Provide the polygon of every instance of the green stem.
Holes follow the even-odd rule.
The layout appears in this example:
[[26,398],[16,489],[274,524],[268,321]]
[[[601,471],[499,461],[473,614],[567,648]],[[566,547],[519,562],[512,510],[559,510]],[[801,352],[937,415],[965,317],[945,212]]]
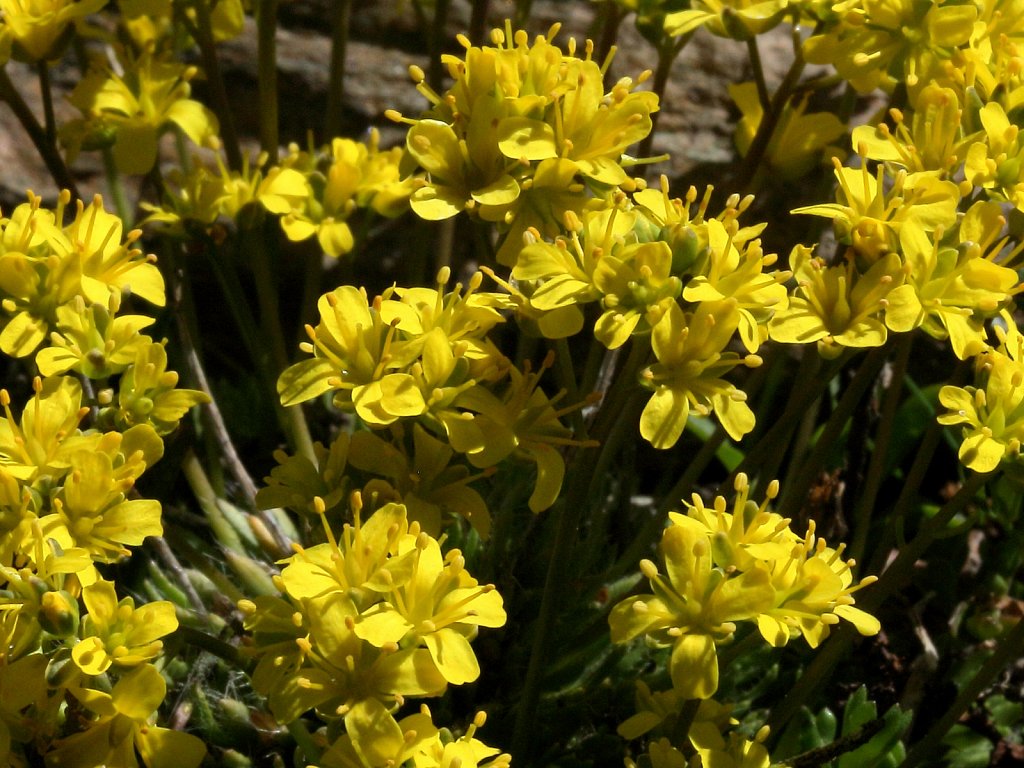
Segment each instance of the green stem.
[[313,736],[308,731],[303,720],[299,719],[288,724],[287,729],[306,758],[306,764],[314,764],[319,762],[321,755],[321,751]]
[[277,164],[279,141],[279,116],[277,70],[276,38],[278,7],[278,0],[259,0],[256,13],[257,29],[257,65],[259,116],[259,134],[261,149],[267,154],[269,165]]
[[80,194],[68,168],[56,148],[47,138],[46,133],[12,82],[6,68],[0,68],[0,100],[6,102],[26,132],[45,164],[51,176],[58,187],[69,191],[74,199],[80,199]]
[[688,736],[701,703],[701,699],[689,699],[684,701],[676,717],[669,730],[669,738],[671,743],[690,759],[697,753]]
[[215,43],[212,32],[209,4],[204,0],[190,4],[195,9],[197,24],[192,24],[188,19],[187,14],[181,14],[182,21],[198,45],[203,66],[210,89],[213,108],[217,115],[225,154],[230,168],[237,171],[242,168],[242,156],[233,114],[216,51]]
[[723,483],[723,487],[731,487],[736,474],[749,468],[759,469],[768,457],[783,453],[791,434],[810,405],[827,386],[831,378],[822,374],[822,361],[814,348],[806,346],[801,349],[802,355],[795,377],[795,385],[791,392],[788,402],[781,416],[746,455],[739,465]]
[[854,513],[854,533],[849,552],[851,558],[858,562],[862,559],[867,543],[872,514],[884,475],[897,410],[903,389],[902,385],[908,364],[913,338],[911,334],[900,334],[896,342],[896,355],[891,372],[889,384],[885,394],[878,420],[878,426],[862,491],[857,501]]
[[434,17],[431,24],[429,44],[428,43],[429,63],[427,75],[428,84],[437,92],[442,92],[442,83],[445,72],[441,57],[443,52],[447,19],[450,4],[450,0],[435,0],[434,6]]
[[888,349],[884,346],[873,349],[858,369],[853,380],[847,387],[821,433],[814,448],[804,460],[797,475],[789,487],[783,489],[783,497],[775,510],[784,517],[794,517],[804,502],[808,490],[816,478],[828,455],[828,449],[839,441],[842,432],[854,411],[868,390],[875,382],[888,354]]
[[620,9],[618,3],[613,0],[606,0],[599,4],[599,15],[598,24],[600,29],[593,58],[602,67],[615,44],[619,26],[624,15]]
[[184,455],[181,465],[187,481],[219,544],[224,548],[240,553],[244,552],[245,548],[238,533],[220,508],[216,494],[207,475],[194,451],[190,449]]
[[953,703],[929,729],[923,738],[912,747],[902,763],[903,768],[912,768],[933,757],[946,734],[968,708],[978,701],[980,697],[1007,665],[1019,659],[1024,652],[1024,621],[1018,621],[1001,640],[994,653],[989,657],[966,685],[960,691]]
[[557,510],[558,520],[539,610],[535,624],[532,648],[518,706],[511,750],[521,764],[529,764],[533,750],[537,747],[535,723],[543,680],[543,675],[549,656],[549,646],[559,608],[565,595],[566,573],[572,554],[584,506],[583,499],[590,484],[591,473],[588,466],[594,455],[594,448],[581,448],[574,454],[563,504]]
[[[983,483],[992,478],[992,474],[972,476],[935,516],[923,524],[917,535],[897,556],[876,583],[865,589],[858,601],[857,607],[870,613],[874,611],[909,580],[917,562],[935,539],[962,508],[972,499]],[[843,659],[848,657],[849,650],[859,635],[853,625],[843,624],[821,648],[787,695],[772,708],[768,722],[772,732],[779,735],[791,719],[829,679],[832,669]]]
[[332,27],[332,42],[330,72],[327,97],[327,106],[325,118],[325,140],[329,142],[334,137],[341,136],[344,98],[344,81],[351,12],[351,0],[335,0],[334,17]]
[[105,146],[101,151],[108,190],[113,200],[115,209],[119,217],[124,223],[125,229],[130,229],[133,220],[132,211],[127,199],[121,175],[118,171],[111,147]]

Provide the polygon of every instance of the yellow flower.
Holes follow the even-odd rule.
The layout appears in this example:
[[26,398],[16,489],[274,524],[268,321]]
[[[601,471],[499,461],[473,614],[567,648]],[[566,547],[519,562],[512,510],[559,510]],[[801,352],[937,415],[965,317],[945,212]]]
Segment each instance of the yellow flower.
[[880,86],[891,90],[897,81],[905,81],[912,93],[919,82],[926,83],[936,74],[940,63],[951,56],[953,49],[969,40],[978,11],[975,5],[950,2],[917,3],[912,0],[845,0],[831,6],[840,21],[824,34],[810,37],[804,44],[804,53],[809,63],[830,64],[863,95]]
[[167,601],[151,602],[136,608],[131,596],[118,601],[113,582],[101,579],[83,588],[82,598],[88,612],[81,624],[82,640],[72,648],[72,659],[85,675],[100,675],[114,665],[121,671],[154,660],[161,652],[163,645],[159,639],[177,630],[178,624],[173,605]]
[[767,31],[781,22],[789,4],[789,0],[696,0],[690,9],[667,14],[664,20],[664,28],[669,35],[678,37],[688,34],[703,26],[717,36],[745,40]]
[[884,122],[877,126],[863,125],[853,129],[851,145],[869,159],[894,163],[906,169],[909,173],[932,172],[942,176],[949,176],[963,160],[967,151],[961,128],[961,106],[955,90],[931,82],[917,94],[909,128],[901,111],[894,108],[889,111],[896,127],[892,130]]
[[209,396],[201,391],[177,388],[178,373],[167,370],[167,356],[163,343],[147,343],[138,347],[130,364],[118,383],[117,408],[104,409],[103,417],[111,419],[118,429],[124,429],[143,424],[153,427],[158,435],[166,435],[175,430],[180,420],[193,406],[209,402]]
[[383,300],[379,297],[369,306],[365,291],[349,286],[343,286],[321,297],[318,303],[321,321],[316,328],[307,325],[307,334],[312,342],[303,345],[303,350],[314,353],[315,357],[289,367],[279,376],[278,389],[283,405],[292,405],[303,402],[331,390],[337,390],[334,399],[337,406],[354,410],[367,423],[381,426],[389,424],[402,417],[414,417],[425,413],[427,406],[414,378],[403,370],[416,359],[418,350],[408,343],[396,338],[398,321],[388,325],[382,316]]
[[950,425],[963,424],[963,440],[959,452],[960,462],[977,472],[991,472],[1004,460],[1014,461],[1018,458],[1024,435],[1024,340],[1009,314],[1004,313],[1005,330],[997,326],[1001,341],[1000,348],[987,351],[978,357],[975,385],[966,387],[944,386],[939,393],[939,401],[950,411],[938,416],[939,423]]
[[126,499],[126,493],[134,483],[134,477],[115,470],[110,456],[100,451],[79,451],[70,455],[69,462],[71,471],[64,484],[60,497],[54,500],[54,512],[41,520],[44,527],[67,532],[74,544],[88,550],[95,562],[113,562],[130,553],[124,545],[140,546],[146,537],[163,535],[160,501],[145,499]]
[[118,294],[112,294],[108,305],[94,304],[87,308],[81,296],[57,309],[57,330],[51,333],[51,345],[40,350],[36,356],[36,363],[42,376],[52,376],[74,370],[91,379],[103,379],[122,372],[133,362],[138,351],[152,343],[152,339],[138,332],[153,323],[154,319],[143,315],[129,315],[115,316],[119,303]]
[[172,61],[159,59],[147,51],[137,59],[124,62],[125,74],[121,76],[105,64],[95,66],[76,86],[69,98],[84,116],[66,124],[62,130],[62,138],[72,161],[81,149],[92,150],[110,146],[116,166],[122,173],[139,174],[148,172],[156,162],[159,136],[174,123],[193,142],[201,146],[218,132],[217,119],[209,109],[191,98],[189,82],[197,73],[197,69]]
[[877,347],[885,343],[888,334],[880,316],[886,305],[886,297],[902,282],[903,273],[899,258],[894,252],[878,260],[861,276],[851,262],[829,267],[820,259],[811,256],[811,249],[797,245],[790,259],[801,296],[791,296],[787,306],[776,311],[769,323],[769,332],[772,339],[786,343],[817,343],[822,356],[833,358],[841,354],[843,347]]
[[458,685],[475,681],[481,672],[470,642],[481,627],[499,627],[504,625],[506,617],[501,596],[492,585],[480,585],[465,569],[465,561],[458,549],[452,549],[442,557],[438,541],[421,531],[418,536],[408,535],[399,541],[398,558],[412,552],[411,573],[384,595],[385,599],[362,613],[355,624],[355,634],[378,648],[398,643],[402,647],[424,645],[440,673],[451,684]]
[[1008,201],[1020,210],[1024,210],[1024,139],[1020,135],[1020,127],[1010,121],[1001,105],[993,100],[980,109],[979,117],[985,131],[985,141],[972,143],[968,150],[965,165],[965,176],[974,186],[993,190],[996,199]]
[[[541,376],[554,362],[553,352],[544,359],[539,371],[535,372],[527,365],[522,372],[513,366],[509,371],[511,380],[501,397],[480,386],[472,387],[458,396],[452,404],[464,413],[450,412],[439,415],[452,447],[466,455],[472,465],[482,468],[494,466],[513,454],[536,463],[537,477],[528,505],[533,512],[540,512],[552,506],[558,498],[565,472],[565,462],[559,450],[562,446],[581,444],[574,440],[572,431],[561,423],[560,417],[586,404],[578,404],[556,409],[559,400],[566,395],[564,391],[550,399],[539,386]],[[472,419],[466,419],[466,413],[472,413]]]
[[813,205],[794,209],[792,213],[814,215],[832,219],[838,242],[851,245],[862,262],[867,266],[886,254],[898,251],[898,232],[904,222],[914,220],[928,232],[950,228],[955,222],[960,193],[958,186],[951,181],[941,180],[928,173],[909,174],[902,170],[898,171],[890,184],[886,183],[884,168],[880,164],[875,175],[869,173],[863,158],[858,169],[844,167],[834,158],[835,174],[839,184],[838,191],[842,202]]
[[498,255],[499,264],[513,265],[524,234],[532,227],[546,236],[553,235],[566,210],[579,210],[585,198],[584,184],[599,196],[607,196],[610,187],[634,188],[624,169],[635,162],[623,153],[651,130],[651,113],[658,109],[656,94],[635,90],[650,74],[646,72],[635,81],[623,77],[605,93],[603,68],[589,58],[593,46],[588,42],[585,59],[576,56],[575,42],[570,42],[567,54],[551,42],[559,26],[530,42],[526,31],[513,32],[509,24],[504,32],[496,29],[491,36],[497,47],[475,47],[462,37],[466,58],[444,57],[455,83],[444,95],[437,95],[424,84],[422,70],[411,69],[419,89],[434,105],[426,117],[415,121],[391,112],[390,117],[413,124],[407,135],[408,166],[421,168],[426,175],[410,200],[414,212],[426,219],[446,219],[464,210],[484,220],[503,223],[508,230]]
[[307,175],[313,194],[305,200],[305,207],[288,212],[281,220],[282,229],[290,240],[301,241],[316,236],[323,251],[332,256],[339,256],[350,251],[354,245],[354,238],[347,220],[357,207],[371,208],[379,214],[395,217],[407,209],[408,199],[414,188],[413,179],[399,180],[400,148],[382,152],[378,149],[379,134],[374,129],[366,143],[342,138],[334,139],[328,149],[325,168],[322,173],[318,168],[320,161],[294,149],[283,164]]
[[0,12],[3,25],[1,34],[13,43],[13,53],[16,59],[33,62],[57,58],[68,39],[71,26],[87,15],[97,12],[106,4],[107,0],[0,0]]
[[738,440],[754,427],[754,414],[746,404],[744,393],[720,377],[739,365],[757,366],[761,360],[752,354],[744,358],[726,349],[740,322],[740,314],[734,298],[719,302],[703,302],[691,313],[686,313],[673,301],[653,330],[651,340],[658,362],[641,372],[641,384],[654,391],[640,417],[640,432],[655,448],[668,449],[677,442],[686,424],[691,408],[700,415],[715,414],[730,436]]
[[985,222],[1001,219],[998,203],[979,201],[963,217],[960,225],[962,242],[957,247],[941,245],[938,237],[930,238],[911,221],[901,229],[900,240],[907,271],[906,282],[888,294],[885,323],[891,330],[905,332],[919,326],[935,338],[948,338],[955,354],[961,359],[977,354],[987,345],[983,322],[1011,299],[1018,278],[1015,270],[997,264],[982,255],[981,243],[995,238],[985,236]]
[[673,647],[669,668],[674,691],[684,699],[707,699],[717,691],[719,674],[716,646],[732,638],[737,621],[752,619],[772,605],[774,594],[767,571],[758,567],[742,573],[728,572],[716,566],[713,557],[711,539],[700,525],[686,518],[679,518],[665,530],[658,551],[664,563],[665,575],[649,560],[641,561],[641,571],[654,592],[630,598],[616,605],[609,618],[612,642],[622,643],[644,634],[657,645]]
[[16,478],[31,483],[40,475],[48,475],[59,478],[69,470],[71,454],[79,450],[91,450],[98,445],[100,435],[84,435],[78,428],[79,423],[88,412],[88,408],[82,406],[81,384],[72,377],[50,377],[45,382],[37,377],[33,383],[35,393],[23,409],[20,421],[16,420],[10,408],[10,397],[6,390],[0,390],[0,402],[7,417],[0,419],[0,466]]
[[72,688],[71,692],[86,711],[95,715],[95,720],[87,721],[85,730],[56,741],[56,748],[46,754],[47,768],[92,768],[103,765],[119,768],[138,768],[138,754],[146,768],[197,768],[205,756],[206,749],[201,740],[190,734],[155,726],[150,722],[166,694],[166,684],[161,674],[150,664],[144,664],[120,678],[109,693],[85,687]]

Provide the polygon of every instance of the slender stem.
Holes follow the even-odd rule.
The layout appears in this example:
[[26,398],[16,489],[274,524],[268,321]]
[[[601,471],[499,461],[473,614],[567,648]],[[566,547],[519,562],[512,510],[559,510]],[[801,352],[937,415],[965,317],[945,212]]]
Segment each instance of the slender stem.
[[335,6],[332,30],[332,44],[330,70],[325,121],[325,140],[329,141],[333,138],[342,134],[344,94],[344,82],[347,48],[349,35],[351,11],[351,0],[335,0]]
[[[619,26],[624,15],[620,9],[618,3],[613,0],[606,0],[599,4],[599,20],[600,30],[593,58],[599,65],[603,65],[607,57],[615,44]],[[610,74],[606,71],[606,77]]]
[[851,415],[875,380],[885,361],[889,349],[883,346],[873,350],[862,363],[852,381],[846,389],[824,428],[816,444],[816,448],[805,458],[797,475],[788,488],[783,489],[784,496],[776,509],[783,517],[793,517],[805,500],[806,494],[828,456],[828,448],[837,442]]
[[181,14],[181,20],[198,45],[203,66],[211,91],[212,106],[217,115],[220,126],[220,132],[229,167],[234,170],[240,170],[242,166],[242,156],[233,114],[215,46],[208,2],[202,1],[190,4],[196,12],[197,23],[193,24],[189,21],[187,14]]
[[240,553],[244,552],[244,546],[238,533],[220,508],[216,494],[207,475],[194,451],[189,449],[183,458],[181,466],[187,481],[195,496],[217,540],[223,548]]
[[[176,322],[181,346],[190,372],[197,388],[206,393],[211,400],[203,406],[207,426],[221,457],[239,486],[248,509],[256,509],[256,486],[235,446],[213,393],[195,341],[196,310],[188,286],[178,279],[173,251],[168,243],[163,250],[164,261],[170,265],[168,271],[175,306],[180,310],[176,314]],[[259,510],[257,514],[272,534],[279,552],[288,552],[290,543],[277,516],[281,513],[272,510]]]
[[257,66],[259,113],[259,133],[261,148],[267,154],[269,164],[276,164],[278,155],[279,139],[279,120],[276,40],[278,0],[259,0],[256,13],[257,27]]
[[1024,621],[1018,621],[1002,639],[994,652],[965,686],[960,691],[953,703],[931,727],[922,739],[912,747],[901,765],[905,768],[912,768],[931,758],[946,734],[968,708],[977,701],[981,695],[1008,664],[1020,658],[1024,651]]
[[0,68],[0,100],[6,102],[24,129],[43,160],[51,176],[59,188],[67,189],[75,199],[80,198],[80,194],[68,168],[63,159],[52,143],[48,141],[46,133],[12,82],[6,68]]
[[766,110],[744,159],[737,181],[738,188],[746,188],[753,181],[768,148],[779,119],[789,98],[794,90],[805,67],[806,63],[802,55],[802,43],[798,29],[794,26],[794,60],[775,93],[770,102],[770,110]]
[[771,115],[773,110],[773,106],[769,95],[761,58],[759,52],[756,36],[752,36],[747,41],[748,52],[760,103],[764,115]]
[[48,63],[44,60],[40,60],[37,65],[40,88],[44,112],[45,130],[45,135],[49,144],[56,149],[57,143],[57,133],[52,94],[52,86]]
[[548,660],[550,640],[559,608],[565,595],[566,571],[571,558],[584,505],[582,501],[590,484],[591,473],[588,466],[595,453],[594,448],[580,448],[572,458],[564,504],[557,510],[558,520],[538,615],[535,623],[533,643],[517,711],[511,751],[520,763],[529,764],[531,755],[537,746],[534,726],[543,680],[543,674]]
[[795,386],[791,392],[789,400],[781,416],[746,455],[739,465],[723,483],[723,487],[731,487],[736,474],[749,468],[759,468],[768,456],[783,452],[791,433],[799,422],[800,417],[828,384],[832,377],[821,373],[822,364],[821,358],[813,348],[805,347],[801,350],[802,356],[795,377]]
[[155,550],[159,558],[172,573],[198,615],[204,618],[208,617],[208,611],[203,601],[199,595],[180,562],[164,538],[160,537],[151,537],[147,540]]
[[321,755],[321,751],[314,738],[309,732],[306,727],[304,721],[301,719],[291,722],[287,726],[288,731],[304,754],[306,764],[311,764],[318,763]]
[[896,341],[896,357],[893,364],[889,383],[878,419],[878,426],[865,481],[854,511],[854,528],[853,537],[849,551],[851,558],[859,562],[862,558],[866,547],[873,509],[883,480],[897,409],[903,389],[902,385],[909,360],[913,336],[909,334],[901,334]]
[[444,43],[450,0],[435,0],[434,16],[429,34],[430,38],[428,43],[429,53],[429,63],[427,75],[428,84],[436,91],[441,91],[441,85],[444,74],[444,66],[441,60]]
[[524,28],[529,20],[532,4],[532,0],[515,0],[515,5],[514,26],[517,28]]
[[689,699],[684,701],[675,719],[670,728],[669,735],[671,743],[683,752],[688,758],[694,756],[696,752],[689,738],[690,731],[701,703],[701,699]]
[[487,30],[487,21],[489,9],[489,0],[473,0],[470,21],[467,32],[470,41],[475,45],[480,45],[484,43]]
[[[271,358],[275,370],[282,371],[289,365],[280,318],[281,314],[278,292],[272,269],[272,261],[268,247],[276,243],[278,235],[276,222],[268,217],[263,223],[263,231],[251,231],[249,235],[255,235],[252,263],[263,331],[269,342]],[[276,407],[283,410],[293,448],[316,465],[316,461],[312,438],[301,405],[284,409],[279,400],[275,398]]]

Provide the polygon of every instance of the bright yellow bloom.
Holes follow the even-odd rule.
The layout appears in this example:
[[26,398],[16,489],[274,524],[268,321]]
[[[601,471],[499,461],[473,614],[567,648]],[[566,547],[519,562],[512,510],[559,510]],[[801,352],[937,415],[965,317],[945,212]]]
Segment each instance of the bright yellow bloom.
[[153,318],[142,315],[116,315],[119,303],[119,295],[111,294],[108,306],[93,304],[87,308],[81,296],[57,309],[57,329],[51,333],[51,345],[40,350],[36,356],[36,363],[42,376],[52,376],[74,370],[91,379],[103,379],[122,372],[134,361],[137,352],[153,343],[151,338],[139,332],[154,322]]
[[940,63],[951,56],[954,48],[968,42],[978,11],[975,5],[950,2],[917,3],[912,0],[844,0],[831,7],[841,21],[824,34],[811,37],[805,42],[804,53],[809,63],[830,64],[863,95],[878,87],[890,89],[899,81],[905,81],[912,93],[919,82],[926,83],[937,73]]
[[673,647],[669,669],[674,690],[684,699],[705,699],[713,695],[718,687],[719,673],[716,646],[731,639],[736,629],[736,621],[752,619],[771,607],[774,596],[768,572],[758,568],[730,576],[715,566],[710,539],[698,524],[685,524],[685,518],[665,530],[658,551],[664,563],[665,575],[649,560],[641,561],[641,571],[650,583],[653,593],[630,598],[615,606],[609,618],[612,642],[622,643],[644,634],[659,645]]
[[109,693],[85,687],[74,688],[70,691],[87,712],[94,714],[97,719],[87,722],[85,730],[58,741],[56,748],[45,755],[48,768],[92,768],[102,765],[112,768],[138,768],[140,756],[146,768],[197,768],[205,756],[206,748],[198,737],[178,731],[155,726],[150,722],[166,694],[166,685],[161,674],[151,664],[144,664],[120,678]]
[[95,67],[76,86],[70,97],[70,102],[82,112],[83,117],[68,123],[62,128],[62,139],[72,160],[82,149],[92,150],[110,146],[116,166],[122,173],[139,174],[148,172],[156,162],[159,136],[174,123],[196,145],[203,145],[218,132],[217,119],[209,109],[191,98],[189,82],[197,73],[197,68],[155,58],[151,53],[143,53],[138,59],[124,62],[125,74],[121,76],[105,64]]
[[965,387],[945,386],[940,390],[939,400],[950,411],[938,416],[939,423],[950,425],[963,424],[963,440],[959,452],[960,462],[977,472],[991,472],[1004,460],[1017,461],[1024,438],[1024,340],[1009,314],[1004,313],[1003,318],[1007,328],[996,327],[1001,339],[1000,349],[988,350],[978,357],[975,385]]
[[167,601],[151,602],[136,608],[132,597],[126,597],[118,601],[113,582],[101,579],[83,588],[82,598],[88,612],[83,618],[81,626],[82,641],[72,648],[72,659],[85,675],[100,675],[114,665],[121,671],[154,660],[161,652],[163,645],[159,639],[177,630],[178,624],[173,605]]
[[754,415],[746,404],[744,393],[720,377],[739,365],[757,366],[761,360],[752,354],[744,358],[726,349],[739,325],[741,317],[735,299],[718,302],[702,302],[693,313],[685,313],[677,303],[673,302],[652,331],[651,344],[659,361],[641,372],[641,384],[654,391],[640,418],[640,432],[655,448],[668,449],[677,442],[686,424],[691,408],[700,415],[715,414],[730,436],[738,440],[754,427]]
[[0,22],[0,36],[5,39],[7,45],[13,44],[14,57],[23,61],[35,62],[58,58],[70,35],[71,27],[87,15],[97,12],[106,4],[107,0],[0,0]]
[[412,553],[411,572],[384,595],[385,599],[362,613],[355,624],[355,634],[379,648],[395,644],[403,647],[425,645],[439,672],[450,684],[459,685],[475,681],[481,672],[470,642],[481,627],[501,627],[506,621],[502,598],[492,585],[480,585],[465,569],[465,561],[459,550],[454,549],[442,556],[437,540],[422,532],[417,536],[408,535],[399,541],[398,557]]
[[911,221],[901,229],[900,237],[906,271],[906,282],[888,294],[885,323],[892,330],[905,332],[919,326],[935,338],[948,338],[955,354],[961,359],[977,354],[986,346],[986,335],[982,323],[1010,301],[1018,279],[1016,271],[984,257],[980,243],[993,240],[996,236],[986,231],[986,222],[996,223],[1001,219],[998,203],[979,201],[963,217],[960,225],[962,242],[957,246],[941,244],[938,237],[930,238]]
[[692,32],[700,27],[704,27],[717,36],[745,40],[767,31],[781,22],[789,4],[789,0],[696,0],[689,9],[670,13],[665,16],[664,25],[666,33],[672,36],[681,36]]
[[[305,200],[305,207],[288,212],[281,220],[282,229],[290,240],[301,241],[316,236],[323,251],[332,256],[339,256],[353,249],[354,238],[347,220],[356,208],[370,208],[382,215],[393,217],[407,210],[408,199],[414,188],[412,178],[399,181],[401,149],[397,148],[384,152],[378,149],[379,134],[373,129],[367,142],[336,138],[325,151],[324,163],[294,149],[283,165],[306,174],[313,194]],[[317,167],[326,164],[322,171]]]
[[858,169],[843,167],[834,159],[840,202],[814,205],[793,209],[793,213],[814,215],[832,219],[838,242],[852,246],[865,267],[885,255],[898,250],[898,234],[903,222],[915,221],[928,232],[950,228],[955,222],[960,193],[958,186],[951,181],[941,180],[928,173],[908,174],[900,169],[890,184],[886,183],[884,168],[880,165],[874,175],[869,172],[863,159]]
[[931,172],[944,177],[950,175],[964,159],[967,151],[961,126],[962,111],[956,91],[930,82],[917,94],[909,128],[902,112],[894,108],[889,111],[896,127],[892,130],[884,122],[877,126],[865,125],[854,128],[851,145],[869,159],[897,164],[911,173]]
[[898,255],[892,253],[878,260],[861,276],[850,262],[829,267],[820,259],[811,256],[811,249],[798,245],[790,257],[800,295],[791,296],[787,306],[776,311],[768,325],[771,339],[785,343],[818,343],[819,353],[831,359],[841,354],[843,347],[877,347],[885,343],[887,332],[881,316],[887,302],[886,297],[902,282],[903,274]]
[[444,57],[455,84],[443,95],[436,94],[423,83],[423,73],[415,67],[412,71],[420,91],[435,105],[422,120],[393,117],[411,123],[406,146],[410,160],[427,174],[410,200],[414,212],[427,219],[445,219],[465,210],[486,221],[503,223],[509,228],[497,260],[511,266],[522,243],[521,236],[532,227],[547,237],[560,225],[565,211],[580,209],[585,184],[602,197],[610,187],[632,188],[634,184],[623,168],[633,163],[623,152],[651,131],[651,113],[657,110],[657,95],[635,89],[648,76],[647,72],[636,81],[624,77],[605,93],[603,68],[589,58],[593,47],[589,42],[585,58],[577,58],[575,43],[570,41],[567,55],[551,42],[558,30],[558,24],[545,36],[539,36],[531,43],[526,31],[496,30],[491,34],[496,47],[475,47],[462,37],[466,58]]

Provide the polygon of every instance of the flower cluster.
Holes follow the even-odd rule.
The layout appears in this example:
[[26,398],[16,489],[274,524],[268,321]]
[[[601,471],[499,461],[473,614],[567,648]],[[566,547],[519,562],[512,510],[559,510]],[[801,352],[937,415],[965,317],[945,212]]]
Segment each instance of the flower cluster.
[[300,242],[315,238],[324,253],[337,257],[353,251],[356,242],[349,222],[357,210],[365,210],[391,219],[406,211],[413,184],[411,180],[400,181],[400,149],[379,150],[377,132],[372,130],[366,142],[337,138],[317,152],[303,152],[293,144],[278,165],[269,165],[266,155],[260,155],[252,165],[247,160],[239,170],[230,170],[218,153],[214,167],[195,157],[188,172],[176,167],[169,175],[168,196],[159,207],[150,205],[148,221],[159,223],[174,230],[183,230],[191,223],[208,228],[220,218],[245,222],[243,211],[251,211],[253,207],[279,217],[282,230],[289,241]]
[[470,684],[480,676],[480,668],[470,642],[481,627],[501,627],[506,618],[502,599],[492,585],[481,585],[466,571],[464,558],[456,548],[442,554],[439,542],[408,520],[405,506],[388,502],[363,520],[361,494],[352,494],[353,521],[335,539],[321,498],[313,497],[314,510],[323,522],[327,542],[307,548],[298,547],[275,581],[283,595],[261,597],[239,603],[253,636],[250,652],[256,660],[252,684],[267,697],[272,712],[281,722],[290,723],[312,708],[328,725],[328,733],[344,726],[320,761],[321,766],[395,766],[411,758],[423,766],[447,766],[454,757],[469,765],[508,766],[509,758],[475,740],[474,732],[485,720],[481,712],[463,737],[445,745],[426,708],[399,721],[394,714],[408,698],[439,696],[450,685]]
[[768,501],[777,495],[778,483],[773,481],[761,506],[749,501],[747,478],[741,474],[736,481],[737,494],[731,514],[723,497],[718,497],[709,509],[696,494],[686,514],[672,513],[658,550],[666,573],[650,560],[641,561],[641,571],[650,584],[654,594],[637,595],[616,605],[610,617],[613,642],[627,642],[642,635],[655,645],[671,647],[670,672],[674,691],[684,699],[707,699],[718,689],[717,647],[733,639],[739,621],[754,621],[765,641],[778,648],[799,634],[814,648],[829,634],[829,627],[844,617],[866,636],[880,631],[876,619],[853,606],[852,592],[876,580],[870,576],[853,585],[851,571],[854,562],[842,559],[843,546],[835,550],[815,536],[813,522],[802,538],[790,529],[788,520],[767,509]]
[[[136,607],[132,598],[117,599],[115,583],[104,578],[102,566],[120,561],[147,538],[162,535],[161,502],[140,497],[134,487],[140,476],[164,455],[163,440],[193,405],[209,400],[204,393],[176,388],[178,374],[168,370],[165,346],[140,332],[155,321],[147,315],[118,314],[123,302],[135,296],[162,307],[165,283],[154,262],[134,246],[142,232],[123,233],[122,220],[105,210],[99,197],[68,212],[70,194],[62,192],[53,211],[33,195],[0,223],[0,305],[4,314],[0,351],[36,365],[32,396],[18,410],[8,390],[0,390],[0,609],[0,691],[0,744],[19,766],[23,749],[32,744],[54,766],[137,765],[136,753],[149,765],[173,752],[188,766],[198,765],[206,751],[198,738],[153,724],[167,686],[154,664],[161,658],[162,639],[179,625],[171,602],[159,601]],[[78,712],[71,727],[68,711]]]
[[[842,618],[852,623],[862,635],[878,634],[879,621],[854,606],[853,592],[877,580],[867,576],[854,585],[851,570],[855,563],[842,557],[844,546],[834,549],[815,535],[813,520],[802,538],[791,529],[789,521],[767,508],[780,489],[776,480],[769,484],[764,501],[759,505],[750,500],[748,480],[741,472],[735,481],[736,496],[730,513],[726,499],[718,495],[709,508],[696,493],[685,514],[673,512],[659,544],[660,565],[644,559],[639,566],[653,592],[628,598],[615,605],[609,617],[613,642],[625,643],[641,637],[654,647],[671,649],[668,666],[672,689],[654,694],[644,683],[638,686],[637,713],[619,727],[620,735],[631,740],[678,719],[686,702],[699,702],[688,737],[704,764],[767,768],[770,761],[762,743],[768,735],[764,728],[753,742],[733,733],[723,739],[722,731],[729,725],[728,710],[712,699],[719,686],[718,648],[733,641],[742,621],[754,623],[763,639],[773,647],[785,646],[793,637],[800,636],[816,648]],[[666,739],[648,744],[652,764],[682,765],[681,753]]]
[[[529,505],[535,512],[549,508],[557,498],[564,474],[564,461],[555,447],[572,443],[572,432],[559,421],[565,410],[555,408],[560,395],[550,399],[538,386],[541,372],[515,369],[486,334],[505,319],[500,310],[513,306],[507,295],[478,291],[483,275],[476,273],[465,288],[460,284],[445,292],[451,271],[444,267],[439,274],[437,288],[393,288],[370,301],[363,290],[342,285],[319,300],[320,323],[306,328],[310,341],[302,348],[313,356],[286,369],[279,378],[278,389],[283,405],[294,405],[329,392],[334,405],[359,417],[369,427],[379,429],[407,420],[418,420],[476,467],[487,469],[516,454],[537,465],[537,484]],[[550,357],[540,371],[553,364]]]
[[411,198],[412,209],[421,217],[432,220],[446,219],[464,211],[482,220],[501,223],[506,233],[497,261],[510,267],[522,243],[523,235],[532,228],[548,235],[556,235],[567,211],[579,212],[588,188],[601,196],[615,189],[632,190],[636,184],[624,170],[635,162],[623,154],[651,131],[651,113],[658,109],[656,94],[635,89],[650,75],[645,73],[635,80],[623,77],[605,93],[604,76],[610,62],[600,65],[592,59],[592,44],[588,42],[584,59],[576,56],[575,40],[570,41],[567,54],[552,42],[558,32],[558,25],[531,43],[525,30],[512,31],[510,24],[490,35],[494,46],[473,46],[463,37],[459,38],[466,50],[465,59],[449,56],[443,58],[455,83],[443,96],[431,91],[418,67],[411,70],[418,88],[434,105],[422,119],[404,118],[392,111],[391,117],[411,124],[406,141],[407,165],[425,172]]

